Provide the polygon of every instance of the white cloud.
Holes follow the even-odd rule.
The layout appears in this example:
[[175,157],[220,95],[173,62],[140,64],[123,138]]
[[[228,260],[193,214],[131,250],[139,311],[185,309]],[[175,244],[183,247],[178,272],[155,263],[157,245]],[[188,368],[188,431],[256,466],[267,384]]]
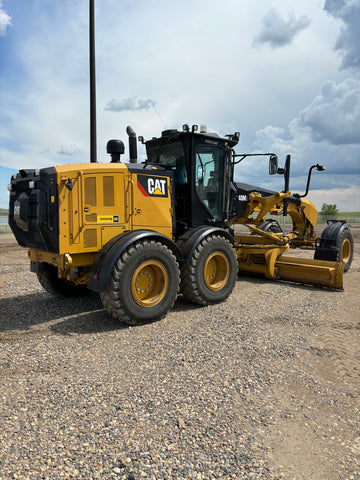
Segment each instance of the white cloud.
[[78,146],[74,145],[62,145],[58,151],[57,153],[61,155],[71,156],[75,156],[83,154],[82,153],[82,152]]
[[279,129],[278,135],[274,135],[275,131],[273,126],[268,126],[256,133],[256,139],[253,148],[257,150],[276,152],[281,158],[285,158],[285,154],[291,154],[293,159],[292,173],[294,177],[301,177],[312,164],[316,163],[325,164],[327,172],[326,179],[321,175],[319,176],[325,180],[324,188],[329,181],[329,187],[331,188],[330,182],[334,181],[341,185],[344,176],[348,176],[360,175],[360,166],[359,162],[360,154],[360,150],[359,146],[350,144],[335,145],[325,141],[319,142],[313,142],[311,128],[302,126],[297,117],[289,123],[287,129]]
[[315,189],[310,191],[308,198],[313,203],[320,212],[323,203],[330,204],[336,204],[339,211],[343,212],[360,211],[360,187],[357,185],[351,185],[348,187],[343,188],[323,189],[319,190]]
[[54,165],[58,165],[70,163],[83,163],[87,160],[81,149],[75,145],[64,145],[55,147],[49,146],[42,146],[24,145],[16,150],[7,148],[0,148],[0,165],[6,167],[15,169],[28,168],[45,168]]
[[296,18],[293,12],[289,12],[287,20],[283,18],[276,9],[272,8],[264,16],[262,20],[262,28],[260,32],[256,37],[254,41],[254,45],[259,45],[267,43],[274,48],[282,47],[291,44],[297,34],[309,26],[311,22],[309,18],[306,15]]
[[342,58],[341,68],[350,68],[356,70],[360,70],[360,31],[359,27],[360,23],[360,0],[326,0],[324,7],[324,10],[328,12],[331,15],[342,20],[343,24],[339,36],[335,45],[335,50],[341,54]]
[[122,100],[114,99],[108,101],[105,107],[105,110],[117,112],[126,111],[147,110],[152,107],[155,107],[156,103],[154,100],[137,98],[135,95],[130,97],[121,99]]
[[9,25],[11,25],[11,18],[6,12],[3,7],[3,2],[0,0],[0,36],[2,36],[6,35],[6,30]]
[[[297,117],[290,121],[286,129],[269,125],[256,133],[256,140],[253,146],[255,150],[272,151],[279,154],[280,165],[288,152],[292,155],[292,159],[290,187],[292,191],[301,193],[305,189],[307,172],[311,165],[318,163],[325,165],[326,171],[322,173],[314,172],[312,178],[311,189],[318,190],[315,195],[317,203],[341,203],[341,209],[358,210],[360,203],[360,162],[360,153],[358,129],[359,121],[359,82],[352,80],[346,80],[341,83],[328,82],[323,86],[321,94],[307,107],[302,110]],[[276,177],[269,180],[269,188],[279,189],[279,181]],[[260,175],[260,171],[255,168],[251,175]],[[353,90],[358,93],[353,97]],[[313,197],[312,193],[309,198]]]
[[335,145],[348,144],[360,144],[360,81],[353,79],[348,79],[338,85],[332,81],[327,81],[322,87],[321,92],[310,105],[301,111],[300,116],[300,124],[311,128],[312,137],[315,142],[319,142],[325,140]]

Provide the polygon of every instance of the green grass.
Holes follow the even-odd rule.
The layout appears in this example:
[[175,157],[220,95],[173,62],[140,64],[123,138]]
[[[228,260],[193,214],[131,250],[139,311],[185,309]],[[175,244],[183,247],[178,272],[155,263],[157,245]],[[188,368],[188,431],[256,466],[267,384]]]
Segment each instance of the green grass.
[[328,219],[329,220],[333,219],[338,220],[344,220],[349,223],[352,224],[359,224],[360,222],[360,212],[339,212],[335,215],[322,215],[318,212],[318,223],[326,223]]
[[352,217],[357,218],[355,217],[360,217],[360,212],[340,212],[336,215],[340,217],[343,216],[350,217],[350,218]]
[[11,233],[11,230],[9,226],[7,225],[0,225],[0,234],[9,233]]
[[[0,225],[0,234],[7,233],[11,233],[11,230],[9,226],[7,225]],[[8,215],[8,209],[4,209],[0,208],[0,217],[7,217]]]

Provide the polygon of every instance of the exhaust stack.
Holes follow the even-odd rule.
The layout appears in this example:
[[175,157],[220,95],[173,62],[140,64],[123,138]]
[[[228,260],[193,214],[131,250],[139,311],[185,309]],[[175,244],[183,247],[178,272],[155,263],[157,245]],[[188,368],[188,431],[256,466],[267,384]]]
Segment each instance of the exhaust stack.
[[129,137],[129,153],[130,163],[137,163],[137,140],[135,131],[129,126],[128,125],[126,131]]

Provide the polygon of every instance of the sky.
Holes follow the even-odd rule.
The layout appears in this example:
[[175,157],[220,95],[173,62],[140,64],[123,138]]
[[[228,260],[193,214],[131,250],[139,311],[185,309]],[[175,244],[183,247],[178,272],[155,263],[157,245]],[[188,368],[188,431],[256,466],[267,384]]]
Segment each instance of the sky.
[[[288,153],[292,158],[290,188],[293,192],[304,193],[309,167],[318,163],[325,166],[325,172],[314,171],[308,197],[319,210],[323,203],[336,204],[341,211],[360,211],[360,28],[360,0],[304,0],[300,2],[285,0],[185,0],[178,2],[163,0],[95,0],[98,160],[107,162],[106,143],[111,138],[121,138],[127,146],[126,126],[130,124],[137,134],[147,139],[160,135],[163,129],[181,128],[183,124],[206,124],[209,131],[223,135],[240,131],[241,139],[236,153],[276,152],[281,167]],[[63,0],[59,2],[44,0],[0,0],[0,209],[8,206],[7,187],[11,174],[22,168],[39,168],[62,164],[89,162],[89,71],[88,48],[88,0]],[[269,176],[266,159],[248,158],[235,168],[235,180],[281,191],[284,185],[282,176]],[[140,161],[145,159],[144,146],[138,148]],[[123,159],[128,162],[127,151]]]

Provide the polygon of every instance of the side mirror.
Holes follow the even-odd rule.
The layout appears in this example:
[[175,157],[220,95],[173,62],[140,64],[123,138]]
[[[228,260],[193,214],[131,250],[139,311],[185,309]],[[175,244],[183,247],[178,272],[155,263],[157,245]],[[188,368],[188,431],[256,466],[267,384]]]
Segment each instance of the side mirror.
[[269,174],[272,175],[277,174],[278,172],[278,157],[275,155],[271,155],[269,159]]

